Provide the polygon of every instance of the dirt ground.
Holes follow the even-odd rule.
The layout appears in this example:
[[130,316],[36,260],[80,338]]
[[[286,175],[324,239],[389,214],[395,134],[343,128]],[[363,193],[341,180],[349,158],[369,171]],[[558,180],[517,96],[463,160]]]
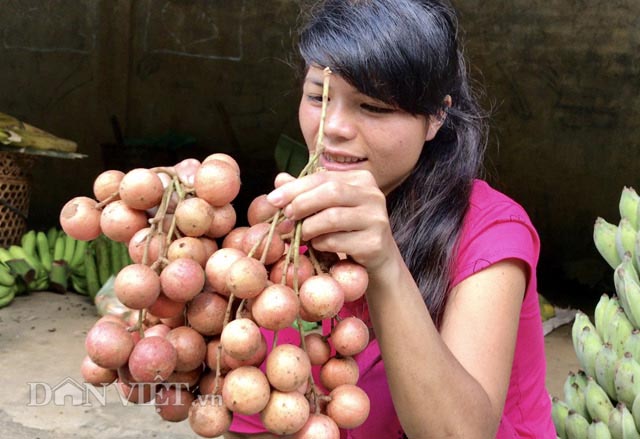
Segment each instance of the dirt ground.
[[[46,292],[38,292],[16,298],[9,306],[0,310],[0,422],[0,437],[11,439],[92,439],[133,438],[184,439],[198,437],[191,430],[187,422],[173,423],[162,421],[152,406],[124,405],[113,386],[108,386],[105,393],[87,394],[78,369],[85,354],[84,339],[87,331],[98,317],[93,306],[86,297],[70,293],[63,295]],[[579,369],[570,338],[570,325],[565,325],[546,335],[545,341],[548,364],[547,386],[551,394],[561,396],[563,383],[569,371]]]

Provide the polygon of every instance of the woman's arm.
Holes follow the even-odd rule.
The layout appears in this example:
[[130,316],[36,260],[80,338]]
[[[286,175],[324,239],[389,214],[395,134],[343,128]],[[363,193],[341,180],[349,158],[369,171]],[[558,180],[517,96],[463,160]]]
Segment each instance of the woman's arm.
[[303,226],[303,239],[310,240],[315,249],[348,254],[368,269],[370,280],[367,296],[371,317],[380,346],[395,408],[407,435],[412,438],[474,437],[485,438],[495,436],[499,423],[509,382],[521,306],[526,284],[526,270],[523,262],[508,260],[492,265],[461,282],[451,293],[445,310],[441,332],[437,331],[417,287],[400,254],[391,232],[384,195],[379,191],[371,174],[365,171],[348,172],[321,172],[299,179],[281,176],[276,181],[277,188],[268,198],[276,206],[285,208],[285,214],[292,219],[305,219]]
[[498,427],[508,387],[517,331],[519,312],[525,288],[525,272],[522,262],[508,260],[493,265],[470,277],[455,288],[447,304],[441,333],[437,332],[411,276],[403,263],[399,262],[370,275],[370,285],[367,295],[371,317],[380,346],[395,408],[407,436],[411,438],[484,438],[495,437]]

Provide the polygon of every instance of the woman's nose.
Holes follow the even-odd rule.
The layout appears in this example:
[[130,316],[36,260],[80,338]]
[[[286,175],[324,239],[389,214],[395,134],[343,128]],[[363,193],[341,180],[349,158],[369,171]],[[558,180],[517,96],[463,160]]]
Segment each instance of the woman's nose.
[[324,124],[324,134],[326,137],[335,138],[350,139],[355,136],[357,129],[357,125],[354,117],[350,114],[348,110],[339,104],[330,105],[327,108],[327,112]]

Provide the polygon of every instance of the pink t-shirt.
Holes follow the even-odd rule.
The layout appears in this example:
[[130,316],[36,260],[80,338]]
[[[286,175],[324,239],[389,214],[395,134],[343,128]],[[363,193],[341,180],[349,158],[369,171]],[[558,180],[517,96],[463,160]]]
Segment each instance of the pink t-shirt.
[[[550,397],[545,387],[546,365],[543,334],[537,294],[536,268],[539,254],[539,238],[523,208],[508,197],[493,189],[485,181],[477,180],[474,185],[470,202],[470,209],[466,215],[453,273],[453,285],[494,263],[509,258],[520,259],[528,265],[530,275],[521,311],[514,359],[506,401],[497,438],[502,439],[534,438],[539,439],[556,438],[555,429],[552,422]],[[400,439],[404,437],[403,431],[396,415],[388,386],[377,340],[373,339],[365,350],[355,357],[360,369],[359,387],[366,391],[371,401],[370,413],[366,423],[355,429],[341,431],[341,438],[363,439],[378,438]],[[261,424],[258,416],[245,416],[235,414],[230,430],[235,432],[250,433],[265,433],[265,428]],[[347,304],[340,312],[341,316],[355,315],[368,321],[369,317],[365,300]],[[279,332],[278,343],[299,343],[299,336],[296,330],[288,328]],[[273,335],[271,331],[263,330],[270,347]],[[319,368],[315,366],[313,371],[315,382],[319,383]],[[323,332],[328,333],[330,324],[323,321]]]

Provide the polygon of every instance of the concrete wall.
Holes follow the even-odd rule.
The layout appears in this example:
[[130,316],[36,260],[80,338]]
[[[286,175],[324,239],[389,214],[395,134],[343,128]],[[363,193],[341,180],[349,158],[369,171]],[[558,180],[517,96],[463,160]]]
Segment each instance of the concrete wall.
[[[180,154],[199,158],[216,151],[232,153],[243,166],[243,194],[237,204],[241,210],[253,196],[269,189],[274,171],[273,147],[280,133],[298,136],[296,122],[297,86],[288,62],[292,45],[290,29],[294,26],[299,2],[295,0],[73,0],[0,0],[0,59],[0,110],[79,143],[79,151],[90,155],[82,160],[40,159],[35,169],[30,221],[35,228],[56,224],[59,208],[70,196],[91,192],[92,180],[106,165],[99,145],[115,141],[109,118],[116,115],[127,137],[152,137],[175,131],[196,137],[197,146]],[[590,234],[596,215],[617,222],[617,201],[623,185],[637,186],[640,127],[640,1],[591,1],[457,0],[475,77],[485,84],[487,105],[494,107],[488,167],[490,180],[525,205],[541,234],[540,291],[560,302],[592,301],[610,285],[610,272],[594,250]]]

